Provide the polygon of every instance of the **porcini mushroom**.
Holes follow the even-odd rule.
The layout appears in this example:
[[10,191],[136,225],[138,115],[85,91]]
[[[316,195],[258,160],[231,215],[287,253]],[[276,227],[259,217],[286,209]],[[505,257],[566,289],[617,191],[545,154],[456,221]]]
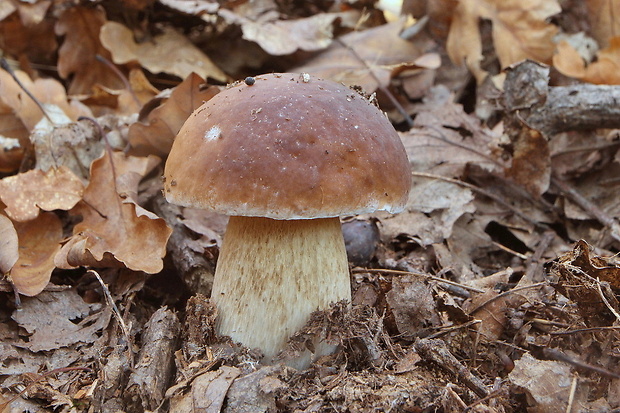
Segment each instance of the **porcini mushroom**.
[[[165,167],[164,191],[168,201],[185,206],[213,210],[230,216],[217,264],[211,299],[218,309],[217,331],[249,347],[260,348],[269,363],[284,347],[289,337],[305,325],[313,311],[327,308],[331,303],[351,299],[348,265],[339,217],[381,210],[397,213],[405,207],[411,183],[409,162],[399,136],[385,115],[366,98],[344,85],[306,75],[285,73],[263,75],[232,85],[201,106],[189,117],[176,137]],[[332,346],[318,345],[314,356],[331,351]],[[308,360],[297,363],[297,367],[305,367]]]

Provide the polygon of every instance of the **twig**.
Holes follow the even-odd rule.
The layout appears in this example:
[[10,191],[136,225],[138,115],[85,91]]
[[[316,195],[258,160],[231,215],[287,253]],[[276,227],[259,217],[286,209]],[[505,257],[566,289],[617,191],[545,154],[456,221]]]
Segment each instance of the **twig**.
[[418,339],[413,346],[420,356],[437,364],[454,375],[466,385],[470,389],[480,397],[485,397],[489,395],[489,391],[480,378],[476,376],[459,361],[449,350],[445,342],[439,339]]
[[566,335],[580,333],[597,331],[606,330],[620,330],[620,326],[602,326],[600,327],[594,327],[577,329],[571,330],[561,331],[549,332],[550,335]]
[[0,67],[9,73],[13,79],[24,92],[30,97],[40,110],[45,118],[53,125],[55,124],[45,110],[43,106],[39,101],[22,83],[17,77],[5,58],[0,58]]
[[528,260],[526,270],[523,278],[530,281],[537,281],[540,277],[537,275],[542,274],[541,270],[542,266],[541,263],[542,257],[545,252],[549,247],[551,243],[554,238],[554,232],[550,231],[546,231],[541,237],[534,253]]
[[133,368],[133,352],[131,348],[131,340],[129,331],[119,310],[107,286],[103,281],[99,274],[94,270],[90,269],[86,272],[93,274],[97,279],[102,287],[106,300],[112,309],[115,316],[119,324],[127,342],[130,364]]
[[532,284],[519,287],[509,290],[497,295],[482,303],[473,309],[469,311],[470,315],[474,313],[485,307],[485,306],[498,299],[517,292],[520,291],[532,288],[543,286],[549,284],[546,282],[540,282],[538,283]]
[[578,377],[577,375],[574,375],[573,378],[571,385],[567,407],[566,409],[566,413],[571,413],[572,411],[577,385]]
[[459,283],[420,272],[404,271],[399,270],[383,269],[355,269],[351,272],[358,273],[384,273],[404,275],[413,275],[427,278],[438,282],[456,286],[461,288],[479,293],[483,293],[486,291],[481,289],[467,285]]
[[475,192],[479,193],[493,200],[499,204],[510,210],[518,216],[537,227],[545,226],[536,220],[530,218],[513,206],[511,205],[500,197],[484,189],[463,181],[443,176],[421,172],[417,172],[413,171],[411,175],[415,176],[440,180],[448,182],[468,188]]
[[558,177],[554,174],[552,174],[551,181],[564,195],[580,207],[591,216],[600,222],[601,224],[610,229],[610,234],[615,240],[620,241],[620,226],[616,220],[605,212],[592,202],[583,196],[574,188],[566,182]]
[[597,289],[601,298],[603,302],[611,312],[616,318],[616,320],[620,322],[620,315],[616,310],[610,303],[603,292],[601,287],[601,283],[599,279],[597,277],[596,283]]
[[548,358],[551,359],[568,363],[578,368],[585,370],[593,371],[599,374],[607,377],[616,378],[620,378],[620,374],[616,373],[600,367],[589,364],[577,359],[571,357],[564,353],[559,350],[550,348],[544,348],[543,351],[543,355]]

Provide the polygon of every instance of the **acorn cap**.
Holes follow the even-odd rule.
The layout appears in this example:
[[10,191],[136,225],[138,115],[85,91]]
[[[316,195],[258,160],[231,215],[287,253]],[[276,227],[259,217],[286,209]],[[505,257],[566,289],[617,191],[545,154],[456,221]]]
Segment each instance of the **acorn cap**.
[[166,163],[164,187],[167,200],[180,205],[212,210],[228,215],[268,217],[275,219],[307,219],[359,214],[382,210],[394,213],[401,211],[405,206],[411,184],[410,166],[401,140],[386,116],[363,96],[343,85],[302,74],[283,73],[257,76],[254,82],[240,82],[222,91],[191,114],[177,135]]

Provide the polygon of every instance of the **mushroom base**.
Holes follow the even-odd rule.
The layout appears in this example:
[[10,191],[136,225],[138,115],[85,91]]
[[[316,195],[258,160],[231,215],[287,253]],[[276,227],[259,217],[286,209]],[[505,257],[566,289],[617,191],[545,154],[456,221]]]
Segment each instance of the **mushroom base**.
[[[212,294],[212,300],[218,309],[217,332],[226,335],[248,347],[262,349],[266,362],[270,362],[284,348],[288,338],[303,327],[314,310],[328,308],[330,304],[342,300],[351,300],[351,291],[347,258],[339,218],[326,218],[307,220],[276,220],[267,218],[234,216],[230,218],[218,260]],[[333,352],[335,346],[315,342],[314,358]],[[308,353],[288,363],[298,368],[306,368],[312,356]]]

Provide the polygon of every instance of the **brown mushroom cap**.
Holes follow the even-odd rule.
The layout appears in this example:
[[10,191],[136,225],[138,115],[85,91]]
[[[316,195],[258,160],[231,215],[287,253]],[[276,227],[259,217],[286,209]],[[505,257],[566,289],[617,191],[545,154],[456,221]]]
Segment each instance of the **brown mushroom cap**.
[[181,205],[213,210],[227,215],[258,216],[279,219],[301,219],[330,217],[384,210],[395,213],[404,209],[411,184],[410,166],[400,138],[385,115],[360,94],[340,84],[304,75],[286,73],[256,76],[254,85],[241,83],[225,89],[192,113],[177,135],[165,167],[165,193],[168,201]]

